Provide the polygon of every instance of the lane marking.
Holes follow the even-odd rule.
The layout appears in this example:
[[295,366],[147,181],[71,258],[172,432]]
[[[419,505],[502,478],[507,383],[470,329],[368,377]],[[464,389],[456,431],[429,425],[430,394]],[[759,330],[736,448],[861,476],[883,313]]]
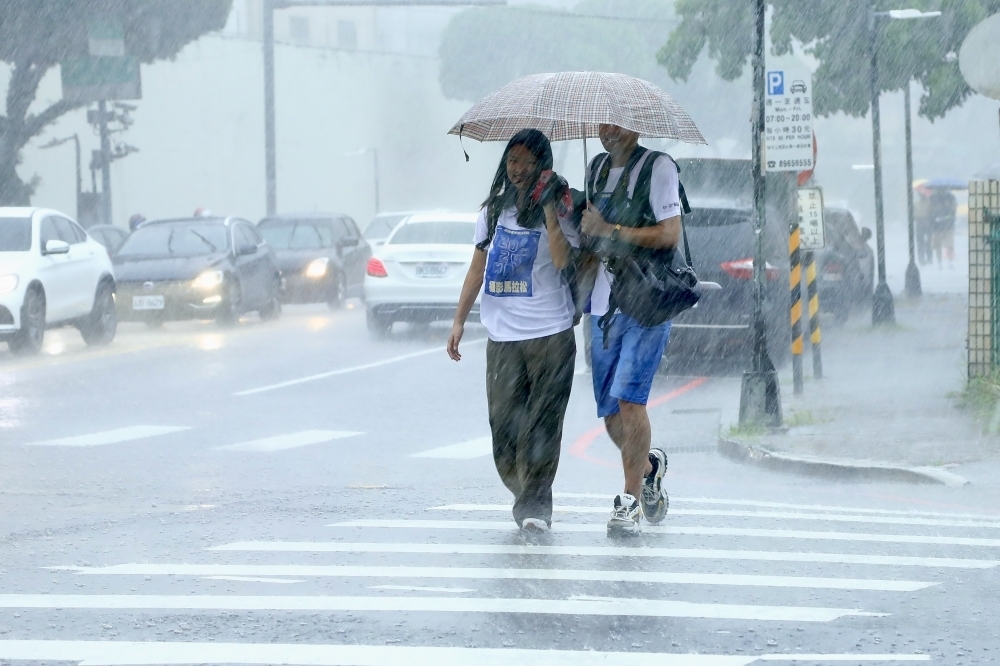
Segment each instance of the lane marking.
[[214,575],[205,577],[206,579],[242,582],[252,582],[265,583],[286,584],[301,583],[305,581],[285,578],[277,578],[257,577],[233,575]]
[[89,666],[127,666],[135,664],[281,664],[309,666],[466,666],[508,666],[513,663],[522,666],[748,666],[756,661],[793,662],[803,660],[814,662],[918,662],[931,660],[928,654],[878,654],[779,654],[729,655],[632,652],[601,652],[589,650],[534,650],[530,649],[308,644],[87,641],[49,640],[2,640],[0,644],[0,659],[12,660],[80,662]]
[[846,616],[885,617],[889,614],[865,612],[857,609],[819,607],[718,604],[646,599],[582,600],[506,598],[344,596],[214,595],[84,595],[2,594],[0,598],[0,608],[83,609],[120,610],[285,610],[300,611],[445,612],[498,614],[511,613],[550,615],[619,616],[666,617],[801,622],[829,622]]
[[340,431],[308,430],[299,432],[286,434],[240,443],[215,447],[218,450],[269,452],[285,450],[361,435],[365,433],[352,431]]
[[[237,396],[244,396],[256,394],[327,378],[380,367],[422,356],[445,352],[447,347],[435,347],[369,363],[312,375],[261,387],[240,391],[233,394]],[[462,342],[465,346],[485,342],[486,338]]]
[[[670,515],[677,516],[731,517],[756,518],[775,520],[806,520],[857,523],[945,527],[986,528],[1000,528],[1000,523],[933,519],[925,518],[911,518],[836,514],[764,511],[717,510],[712,509],[671,509]],[[501,504],[453,504],[431,507],[426,510],[434,510],[468,512],[510,512],[512,506]],[[579,514],[608,514],[609,510],[607,506],[597,507],[564,505],[553,507],[555,513]]]
[[70,571],[79,575],[162,575],[208,577],[219,579],[267,582],[286,582],[279,578],[265,578],[269,576],[423,578],[489,580],[511,579],[604,582],[630,582],[654,584],[740,586],[889,591],[907,592],[921,590],[938,584],[919,581],[790,576],[693,573],[568,569],[462,567],[292,565],[199,565],[177,564],[126,564],[103,567],[46,567],[50,569]]
[[[569,453],[578,458],[597,465],[621,470],[621,463],[615,463],[592,456],[589,452],[589,447],[597,438],[606,433],[606,429],[603,423],[582,434],[569,448]],[[708,382],[708,377],[698,377],[671,391],[651,399],[647,403],[647,409],[663,404],[680,396]]]
[[[827,511],[847,513],[896,515],[901,516],[959,518],[964,518],[1000,522],[1000,517],[987,514],[935,512],[908,510],[899,510],[877,509],[862,507],[797,504],[790,503],[736,499],[693,497],[681,497],[670,495],[670,503],[685,503],[719,505],[730,505],[768,508],[791,509],[811,511]],[[589,499],[608,500],[613,497],[613,493],[594,493],[554,492],[552,497],[566,499]]]
[[258,552],[347,553],[380,553],[464,555],[510,555],[588,557],[631,557],[689,559],[795,562],[943,568],[986,569],[1000,565],[1000,561],[994,560],[907,556],[863,555],[844,553],[832,553],[670,548],[659,547],[495,545],[406,543],[267,542],[237,542],[208,548],[212,551]]
[[411,455],[410,457],[442,459],[470,459],[492,455],[492,437],[488,436],[471,440],[463,443],[439,447]]
[[[643,533],[700,536],[737,536],[761,538],[786,538],[866,542],[948,545],[984,547],[1000,547],[1000,539],[860,533],[847,533],[744,528],[657,526],[643,525]],[[499,531],[517,531],[517,526],[511,521],[479,521],[389,520],[355,520],[327,525],[330,527],[351,527],[405,529],[453,529]],[[606,526],[601,524],[572,524],[555,522],[552,526],[552,532],[595,533],[606,533]]]
[[445,593],[467,593],[477,591],[474,589],[464,588],[442,587],[410,586],[398,585],[379,585],[375,586],[369,586],[365,589],[374,589],[398,591],[438,592]]
[[84,435],[30,443],[25,446],[62,446],[77,447],[98,446],[131,441],[178,432],[191,429],[187,427],[165,426],[146,426],[140,425]]

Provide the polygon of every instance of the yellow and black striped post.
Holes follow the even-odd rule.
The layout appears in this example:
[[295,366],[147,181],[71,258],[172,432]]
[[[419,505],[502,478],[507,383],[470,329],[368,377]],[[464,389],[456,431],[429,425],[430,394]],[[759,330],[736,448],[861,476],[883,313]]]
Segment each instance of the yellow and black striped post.
[[821,331],[819,317],[819,296],[816,281],[816,269],[813,251],[806,251],[804,257],[804,263],[806,271],[806,280],[808,304],[810,335],[810,342],[812,357],[814,378],[820,380],[823,376],[821,354]]
[[801,292],[800,237],[799,223],[792,223],[789,239],[790,273],[790,299],[792,368],[793,372],[793,393],[800,396],[803,392],[803,377],[802,364],[803,342],[801,319],[802,315]]

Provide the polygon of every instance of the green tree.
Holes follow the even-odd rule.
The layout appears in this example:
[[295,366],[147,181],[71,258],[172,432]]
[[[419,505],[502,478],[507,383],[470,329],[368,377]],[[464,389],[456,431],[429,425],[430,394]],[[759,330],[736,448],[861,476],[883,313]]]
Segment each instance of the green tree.
[[[870,104],[869,79],[869,14],[872,0],[770,0],[770,34],[774,55],[789,54],[796,44],[820,62],[814,77],[814,112],[826,116],[840,111],[857,118],[866,114]],[[919,105],[919,114],[931,120],[941,117],[950,109],[961,104],[972,92],[962,78],[955,56],[969,30],[988,16],[1000,10],[1000,0],[910,0],[902,5],[927,11],[940,10],[944,15],[932,19],[882,21],[877,47],[881,91],[899,90],[916,78],[925,89]],[[715,62],[717,75],[728,81],[740,77],[753,51],[753,4],[745,0],[677,0],[674,9],[682,19],[656,57],[675,80],[686,80],[703,51]],[[877,12],[901,7],[897,0],[873,0]]]
[[224,28],[233,0],[4,0],[0,5],[0,59],[9,65],[10,71],[4,115],[0,115],[0,205],[27,205],[37,184],[37,177],[25,183],[16,172],[23,148],[29,140],[61,116],[81,105],[61,100],[39,111],[31,110],[40,83],[48,71],[64,59],[88,55],[88,29],[96,21],[113,21],[123,25],[125,52],[145,63],[175,56],[185,45],[206,33]]

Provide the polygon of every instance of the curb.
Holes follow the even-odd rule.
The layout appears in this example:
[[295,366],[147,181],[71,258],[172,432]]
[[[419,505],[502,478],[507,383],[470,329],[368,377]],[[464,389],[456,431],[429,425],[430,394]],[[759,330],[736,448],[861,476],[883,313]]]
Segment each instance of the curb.
[[831,459],[781,453],[719,435],[717,450],[720,455],[740,463],[749,464],[773,471],[810,476],[819,476],[844,480],[870,482],[930,483],[951,486],[961,486],[970,483],[965,478],[942,469],[931,467],[909,467],[867,460]]

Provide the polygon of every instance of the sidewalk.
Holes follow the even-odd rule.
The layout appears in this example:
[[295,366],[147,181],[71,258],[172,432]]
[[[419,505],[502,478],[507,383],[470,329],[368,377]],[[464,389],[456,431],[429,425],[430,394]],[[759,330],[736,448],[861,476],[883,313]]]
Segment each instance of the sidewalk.
[[779,372],[786,431],[777,433],[741,432],[733,424],[723,423],[719,448],[724,455],[789,471],[872,479],[942,482],[956,485],[965,481],[946,472],[953,465],[1000,457],[1000,436],[986,435],[973,414],[958,407],[956,396],[965,386],[967,310],[965,296],[954,294],[928,294],[915,302],[896,297],[896,326],[872,329],[869,316],[859,314],[844,326],[823,331],[823,380],[813,380],[809,348],[803,356],[805,383],[803,396],[793,396],[790,363]]

